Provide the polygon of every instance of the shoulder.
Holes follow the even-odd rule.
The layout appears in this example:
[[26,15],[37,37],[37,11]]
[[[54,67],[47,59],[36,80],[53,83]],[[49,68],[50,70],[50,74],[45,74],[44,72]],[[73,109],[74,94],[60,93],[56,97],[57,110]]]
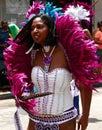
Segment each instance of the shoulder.
[[84,32],[88,32],[89,34],[89,30],[88,29],[84,29]]
[[88,39],[92,40],[92,36],[89,30],[87,29],[85,29],[83,30],[86,35],[86,39]]
[[99,31],[95,31],[97,32],[93,35],[96,37],[98,37],[102,36],[102,32],[98,30]]

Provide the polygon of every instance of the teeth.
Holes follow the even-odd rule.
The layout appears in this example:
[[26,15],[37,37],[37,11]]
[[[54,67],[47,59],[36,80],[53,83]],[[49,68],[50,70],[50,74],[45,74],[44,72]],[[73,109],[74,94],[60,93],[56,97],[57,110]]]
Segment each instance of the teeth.
[[38,38],[40,37],[36,35],[36,36],[33,37]]

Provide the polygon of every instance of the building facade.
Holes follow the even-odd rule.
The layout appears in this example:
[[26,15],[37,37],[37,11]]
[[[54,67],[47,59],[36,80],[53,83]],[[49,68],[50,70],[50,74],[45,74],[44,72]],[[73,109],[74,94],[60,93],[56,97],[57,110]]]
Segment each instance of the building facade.
[[[25,15],[27,11],[33,0],[0,0],[0,21],[4,19],[6,19],[10,24],[11,22],[16,23],[19,27],[19,23],[25,20]],[[95,13],[95,14],[92,21],[92,27],[93,29],[96,28],[97,24],[98,21],[102,20],[102,15],[101,11],[102,7],[102,0],[79,0],[82,2],[87,2],[88,4],[92,4],[96,1],[98,1],[95,5],[94,7],[93,5],[93,9]],[[59,0],[47,0],[50,1],[54,1],[56,5],[58,3],[57,1]],[[71,2],[75,0],[66,0],[67,2]],[[34,0],[36,1],[38,0]]]
[[30,4],[29,0],[0,0],[0,21],[5,19],[6,20],[10,23],[13,22],[11,23],[16,23],[19,27],[19,24],[20,22],[25,20],[25,15],[30,5]]
[[[97,27],[97,23],[98,21],[102,21],[102,0],[97,0],[98,1],[93,8],[95,13],[94,17],[93,18],[93,28],[96,28]],[[96,1],[96,0],[93,0],[93,2]]]

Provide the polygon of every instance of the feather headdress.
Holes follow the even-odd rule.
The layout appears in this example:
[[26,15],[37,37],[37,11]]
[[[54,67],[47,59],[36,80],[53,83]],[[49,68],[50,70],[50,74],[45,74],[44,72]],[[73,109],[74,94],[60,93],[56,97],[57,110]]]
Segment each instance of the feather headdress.
[[43,2],[33,2],[32,7],[31,5],[26,14],[26,19],[30,19],[34,16],[41,13],[45,13],[44,12],[45,7],[44,4],[41,3]]
[[65,15],[69,15],[73,17],[75,20],[79,21],[84,20],[82,21],[86,21],[87,27],[89,25],[94,14],[94,12],[91,5],[88,5],[88,4],[84,2],[80,2],[76,0],[74,2],[66,4],[64,8],[63,7],[63,11]]
[[47,14],[48,15],[55,20],[56,20],[56,12],[59,16],[63,15],[62,8],[61,7],[57,7],[53,5],[53,2],[48,2],[45,4],[40,1],[41,2],[34,2],[33,1],[32,6],[31,5],[26,14],[25,21],[24,21],[20,23],[20,27],[23,28],[29,21],[32,17],[38,14]]
[[54,6],[52,2],[50,2],[52,3],[48,2],[45,4],[44,4],[41,2],[33,2],[32,7],[31,5],[26,14],[26,19],[30,19],[37,14],[46,14],[53,18],[55,20],[56,15],[55,17],[56,13],[58,13],[59,15],[63,15],[62,14],[60,11],[62,10],[62,8],[58,8],[55,6]]

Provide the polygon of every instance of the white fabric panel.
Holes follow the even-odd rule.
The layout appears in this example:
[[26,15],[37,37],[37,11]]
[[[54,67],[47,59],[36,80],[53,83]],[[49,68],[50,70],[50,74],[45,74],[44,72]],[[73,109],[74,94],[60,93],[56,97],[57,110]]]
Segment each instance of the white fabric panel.
[[[31,75],[32,81],[37,88],[39,93],[46,92],[46,91],[55,93],[53,95],[49,95],[44,97],[36,98],[35,101],[39,102],[37,106],[33,109],[36,109],[38,112],[40,109],[40,114],[58,114],[62,113],[66,110],[71,109],[69,108],[73,107],[73,101],[70,89],[70,85],[71,79],[72,81],[71,74],[65,69],[61,68],[57,68],[50,72],[45,74],[45,73],[43,69],[40,67],[33,67]],[[45,81],[45,76],[46,74],[46,77],[47,81]]]

